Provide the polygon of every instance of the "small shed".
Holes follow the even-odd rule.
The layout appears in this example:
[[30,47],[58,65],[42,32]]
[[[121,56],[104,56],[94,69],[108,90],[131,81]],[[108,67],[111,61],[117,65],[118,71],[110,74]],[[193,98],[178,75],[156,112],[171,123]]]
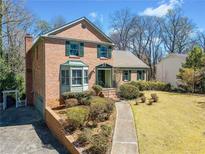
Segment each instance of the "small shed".
[[156,79],[159,81],[166,82],[164,83],[169,83],[173,86],[177,87],[177,77],[176,77],[179,72],[179,68],[180,69],[182,65],[186,60],[187,55],[185,54],[179,54],[173,53],[175,54],[170,54],[159,62],[156,66]]

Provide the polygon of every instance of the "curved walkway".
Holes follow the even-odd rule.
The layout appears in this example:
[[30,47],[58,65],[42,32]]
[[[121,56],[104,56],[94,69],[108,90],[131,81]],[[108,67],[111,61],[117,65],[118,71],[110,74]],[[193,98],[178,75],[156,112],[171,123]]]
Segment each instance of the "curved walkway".
[[116,121],[114,133],[112,147],[111,154],[137,154],[139,153],[138,150],[137,138],[135,129],[134,120],[131,108],[129,103],[125,101],[115,103],[117,112]]

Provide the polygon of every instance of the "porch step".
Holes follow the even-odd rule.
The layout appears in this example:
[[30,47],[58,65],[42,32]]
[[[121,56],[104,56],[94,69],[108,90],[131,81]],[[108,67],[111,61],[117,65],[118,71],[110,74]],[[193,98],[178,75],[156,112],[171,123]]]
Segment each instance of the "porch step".
[[119,100],[119,98],[118,98],[116,89],[112,88],[106,88],[102,90],[102,92],[104,96],[105,97],[110,98],[114,100]]

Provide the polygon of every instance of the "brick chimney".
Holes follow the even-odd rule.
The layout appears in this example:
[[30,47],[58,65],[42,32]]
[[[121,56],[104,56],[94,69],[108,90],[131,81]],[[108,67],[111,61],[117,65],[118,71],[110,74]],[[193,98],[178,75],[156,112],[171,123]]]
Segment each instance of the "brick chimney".
[[33,89],[32,85],[33,81],[32,76],[32,51],[30,50],[32,46],[33,42],[33,38],[30,34],[26,34],[25,39],[25,64],[26,68],[25,72],[26,84],[26,92],[27,104],[31,105],[32,103],[33,105]]
[[28,50],[29,52],[29,50],[32,46],[33,38],[30,34],[26,34],[25,39],[25,52],[26,54]]

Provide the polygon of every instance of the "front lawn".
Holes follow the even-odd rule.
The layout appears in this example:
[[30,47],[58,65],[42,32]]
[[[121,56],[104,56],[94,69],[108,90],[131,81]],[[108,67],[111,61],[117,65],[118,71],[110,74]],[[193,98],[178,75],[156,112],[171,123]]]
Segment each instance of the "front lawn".
[[159,98],[159,102],[148,105],[145,103],[140,103],[136,106],[134,101],[131,104],[134,115],[136,126],[138,138],[140,154],[205,154],[205,95],[178,94],[174,93],[163,92],[155,91],[144,91],[146,97],[149,98],[151,93],[157,93]]

